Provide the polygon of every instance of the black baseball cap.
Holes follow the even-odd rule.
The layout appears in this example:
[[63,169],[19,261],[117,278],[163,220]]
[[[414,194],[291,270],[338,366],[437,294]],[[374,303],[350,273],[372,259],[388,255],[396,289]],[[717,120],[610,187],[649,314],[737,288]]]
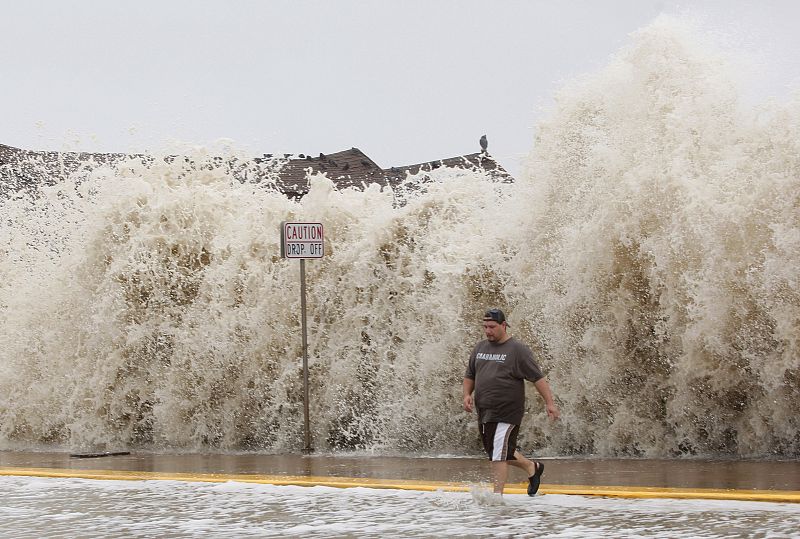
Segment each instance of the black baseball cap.
[[504,313],[501,309],[493,308],[484,313],[483,321],[493,321],[499,324],[505,323],[510,326],[507,321]]

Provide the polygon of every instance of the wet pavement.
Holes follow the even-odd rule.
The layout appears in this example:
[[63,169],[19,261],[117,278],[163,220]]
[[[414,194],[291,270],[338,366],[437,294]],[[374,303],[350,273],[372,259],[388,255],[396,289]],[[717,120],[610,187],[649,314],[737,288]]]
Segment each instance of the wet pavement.
[[[178,454],[143,452],[97,458],[74,458],[65,452],[0,452],[0,535],[18,538],[61,537],[314,537],[380,538],[391,537],[537,537],[576,539],[585,537],[642,538],[704,537],[709,538],[747,537],[771,539],[796,537],[800,514],[800,465],[797,461],[685,460],[548,458],[540,496],[529,498],[520,482],[516,492],[509,492],[523,474],[514,468],[505,492],[518,495],[501,497],[490,492],[490,466],[484,458],[350,455]],[[458,490],[447,489],[445,482],[459,482]]]
[[[0,467],[41,468],[64,470],[104,470],[169,473],[334,477],[463,482],[467,483],[488,481],[490,477],[488,461],[480,458],[423,457],[391,457],[367,455],[316,455],[214,454],[175,454],[136,452],[126,455],[97,458],[75,458],[64,452],[22,452],[0,451]],[[542,484],[561,485],[614,486],[718,489],[800,491],[800,461],[607,459],[555,458],[542,460],[547,464]],[[510,483],[523,481],[522,473],[512,468],[509,479]]]
[[235,482],[203,483],[176,481],[128,481],[0,476],[0,536],[18,539],[135,537],[152,538],[253,537],[300,538],[460,538],[530,537],[559,539],[610,538],[701,538],[728,539],[734,537],[781,539],[796,538],[800,523],[800,504],[704,500],[628,499],[559,495],[499,497],[479,488],[469,492],[425,492],[384,489],[281,486]]

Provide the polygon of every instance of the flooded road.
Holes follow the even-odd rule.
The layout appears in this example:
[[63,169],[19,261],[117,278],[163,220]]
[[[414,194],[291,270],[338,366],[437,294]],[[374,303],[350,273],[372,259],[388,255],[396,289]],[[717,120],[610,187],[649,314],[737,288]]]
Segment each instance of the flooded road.
[[698,537],[709,538],[750,537],[790,538],[800,529],[800,504],[699,500],[629,500],[549,494],[532,498],[522,495],[507,495],[501,499],[477,487],[471,492],[420,492],[355,488],[345,489],[247,484],[232,482],[215,484],[166,481],[104,481],[19,477],[0,477],[3,502],[0,511],[0,536],[23,538],[58,537],[150,537],[183,538],[206,536],[219,537],[527,537],[570,538],[598,537],[651,538]]
[[[0,467],[49,468],[71,470],[117,470],[147,472],[213,474],[253,474],[441,481],[478,482],[490,480],[489,465],[484,458],[381,456],[366,454],[337,455],[189,454],[133,453],[129,455],[101,458],[71,458],[67,452],[22,452],[0,451]],[[560,458],[543,460],[548,464],[542,483],[557,485],[640,486],[647,487],[800,491],[800,462],[790,461],[612,459]],[[524,477],[511,469],[510,482],[524,481]]]
[[[99,458],[72,458],[65,452],[5,452],[0,452],[0,537],[196,537],[207,535],[218,537],[618,537],[793,537],[800,528],[800,503],[775,503],[800,500],[800,464],[794,461],[653,460],[639,459],[543,459],[547,464],[540,497],[525,496],[520,475],[511,476],[505,496],[500,498],[489,492],[490,464],[481,458],[348,455],[182,454],[138,453]],[[688,493],[700,499],[664,499]],[[634,499],[607,497],[630,494]],[[653,494],[657,499],[637,499]]]

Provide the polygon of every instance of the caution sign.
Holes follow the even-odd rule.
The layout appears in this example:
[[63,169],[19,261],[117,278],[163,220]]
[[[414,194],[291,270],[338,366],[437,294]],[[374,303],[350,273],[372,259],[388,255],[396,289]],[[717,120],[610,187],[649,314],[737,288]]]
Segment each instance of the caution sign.
[[322,258],[324,255],[324,240],[323,227],[322,223],[304,222],[283,222],[281,225],[282,230],[281,251],[282,258],[299,259],[305,259]]

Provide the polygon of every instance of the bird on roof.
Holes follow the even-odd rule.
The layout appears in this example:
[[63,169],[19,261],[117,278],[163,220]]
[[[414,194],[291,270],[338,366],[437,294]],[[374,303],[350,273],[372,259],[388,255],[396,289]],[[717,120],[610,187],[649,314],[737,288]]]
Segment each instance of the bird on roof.
[[482,135],[479,141],[482,153],[486,153],[488,148],[488,140],[485,134],[483,135]]

